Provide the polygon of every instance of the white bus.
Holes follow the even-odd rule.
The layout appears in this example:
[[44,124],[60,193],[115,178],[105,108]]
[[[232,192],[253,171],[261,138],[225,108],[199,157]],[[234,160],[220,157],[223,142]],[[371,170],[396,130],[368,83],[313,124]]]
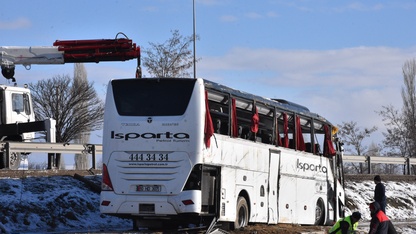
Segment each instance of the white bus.
[[339,218],[344,216],[344,196],[341,145],[334,135],[336,128],[324,118],[311,112],[305,107],[283,100],[263,98],[214,83],[203,79],[173,78],[148,78],[144,79],[116,79],[109,82],[107,93],[104,121],[102,188],[100,199],[101,213],[132,217],[136,226],[170,222],[176,224],[184,221],[198,225],[215,220],[232,228],[240,228],[252,223],[264,223],[269,224],[286,223],[312,225],[331,225]]

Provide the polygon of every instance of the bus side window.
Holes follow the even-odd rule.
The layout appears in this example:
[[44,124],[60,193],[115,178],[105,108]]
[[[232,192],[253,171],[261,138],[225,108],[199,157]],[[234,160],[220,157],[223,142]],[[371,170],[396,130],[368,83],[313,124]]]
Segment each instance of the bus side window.
[[215,133],[221,134],[224,135],[228,135],[228,122],[222,120],[218,118],[214,118],[213,120],[213,124]]
[[250,127],[242,127],[242,131],[241,138],[246,139],[250,139],[251,135]]
[[309,142],[306,142],[308,143],[305,143],[306,148],[306,152],[313,153],[317,155],[320,155],[321,154],[320,150],[320,146],[319,144],[315,144],[314,147],[314,152],[312,146],[313,145]]
[[268,144],[273,144],[273,130],[275,126],[274,115],[274,108],[268,106],[263,104],[264,103],[257,103],[257,105],[259,116],[259,132],[257,133],[257,137],[256,141]]
[[268,132],[263,130],[261,133],[262,143],[271,144],[272,144],[272,134],[268,133]]
[[295,143],[294,139],[289,139],[289,148],[294,149],[295,149]]
[[220,127],[220,131],[219,133],[224,135],[228,135],[228,121],[226,122],[227,121],[222,121]]
[[239,132],[239,137],[243,139],[249,139],[252,134],[250,131],[252,112],[249,101],[242,99],[236,99],[236,106],[237,104],[236,112],[237,122],[239,126],[239,131],[240,131],[241,128],[241,133]]
[[317,155],[321,155],[322,153],[320,147],[321,146],[317,143],[316,145],[315,143],[315,154]]
[[306,152],[312,153],[313,152],[312,149],[312,144],[310,142],[306,142],[305,144]]
[[220,133],[221,125],[221,120],[219,119],[214,119],[213,122],[215,133]]
[[289,136],[289,148],[294,149],[296,148],[295,139],[295,133],[296,135],[295,126],[295,118],[294,114],[288,114],[288,118]]
[[[278,118],[279,132],[281,140],[282,146],[282,147],[286,147],[285,142],[286,140],[288,144],[287,147],[288,148],[294,149],[295,147],[294,137],[295,129],[294,120],[294,116],[292,113],[280,112],[279,111]],[[287,129],[284,128],[285,124],[287,127]],[[287,134],[285,134],[285,131],[287,131]]]

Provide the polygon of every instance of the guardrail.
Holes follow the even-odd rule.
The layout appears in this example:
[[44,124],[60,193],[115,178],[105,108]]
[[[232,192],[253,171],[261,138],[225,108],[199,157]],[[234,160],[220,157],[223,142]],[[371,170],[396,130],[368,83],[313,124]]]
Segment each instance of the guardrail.
[[368,173],[369,174],[371,174],[371,164],[379,163],[388,164],[395,164],[404,165],[405,167],[405,173],[408,175],[412,174],[411,173],[411,165],[416,165],[416,158],[402,157],[398,157],[376,156],[372,156],[352,155],[343,155],[343,160],[344,162],[367,163]]
[[102,154],[102,145],[90,144],[77,144],[67,143],[63,144],[59,143],[33,142],[4,142],[0,144],[0,149],[4,154],[6,158],[6,167],[9,168],[9,163],[10,155],[14,153],[48,153],[48,169],[53,169],[59,167],[61,154],[92,154],[92,169],[97,169],[95,168],[96,160],[96,155]]
[[[48,153],[48,169],[54,169],[59,167],[61,154],[91,154],[92,158],[92,169],[96,169],[95,165],[96,163],[96,155],[102,155],[102,145],[98,144],[86,144],[58,143],[36,142],[2,142],[0,145],[0,152],[4,153],[6,157],[6,167],[8,167],[10,155],[13,153]],[[406,174],[410,175],[411,171],[410,169],[412,165],[416,165],[416,158],[402,157],[371,156],[353,155],[343,155],[343,162],[362,163],[367,163],[368,174],[371,174],[371,164],[379,163],[388,164],[395,164],[404,165]]]

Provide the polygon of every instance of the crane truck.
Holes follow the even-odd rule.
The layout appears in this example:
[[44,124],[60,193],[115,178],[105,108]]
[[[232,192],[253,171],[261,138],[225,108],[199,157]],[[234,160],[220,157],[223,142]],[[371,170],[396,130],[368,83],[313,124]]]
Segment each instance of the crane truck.
[[[17,86],[15,75],[15,65],[23,65],[28,71],[33,64],[51,64],[82,63],[93,62],[98,63],[102,61],[125,61],[137,58],[136,78],[141,77],[140,58],[140,48],[127,37],[121,38],[117,37],[123,33],[118,33],[114,39],[69,40],[56,40],[52,46],[0,46],[0,63],[2,75],[6,78],[14,82],[14,85],[0,85],[0,142],[29,142],[33,140],[37,131],[47,131],[55,128],[50,126],[51,122],[47,120],[41,121],[35,121],[35,116],[32,103],[31,93],[27,86],[21,87]],[[6,154],[0,151],[0,169],[6,168],[11,169],[19,169],[22,153],[16,153]]]

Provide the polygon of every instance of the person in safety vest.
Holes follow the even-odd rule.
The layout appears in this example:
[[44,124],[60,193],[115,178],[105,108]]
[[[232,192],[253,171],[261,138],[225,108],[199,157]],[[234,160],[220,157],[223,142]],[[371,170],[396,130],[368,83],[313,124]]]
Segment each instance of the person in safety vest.
[[337,221],[333,227],[329,230],[329,234],[350,234],[355,233],[356,228],[357,230],[358,222],[361,218],[361,213],[357,212],[353,212],[352,215],[346,217]]
[[397,234],[397,232],[394,227],[392,223],[382,210],[380,209],[380,205],[378,202],[374,202],[369,205],[369,206],[372,219],[371,220],[370,225],[370,229],[369,234]]

